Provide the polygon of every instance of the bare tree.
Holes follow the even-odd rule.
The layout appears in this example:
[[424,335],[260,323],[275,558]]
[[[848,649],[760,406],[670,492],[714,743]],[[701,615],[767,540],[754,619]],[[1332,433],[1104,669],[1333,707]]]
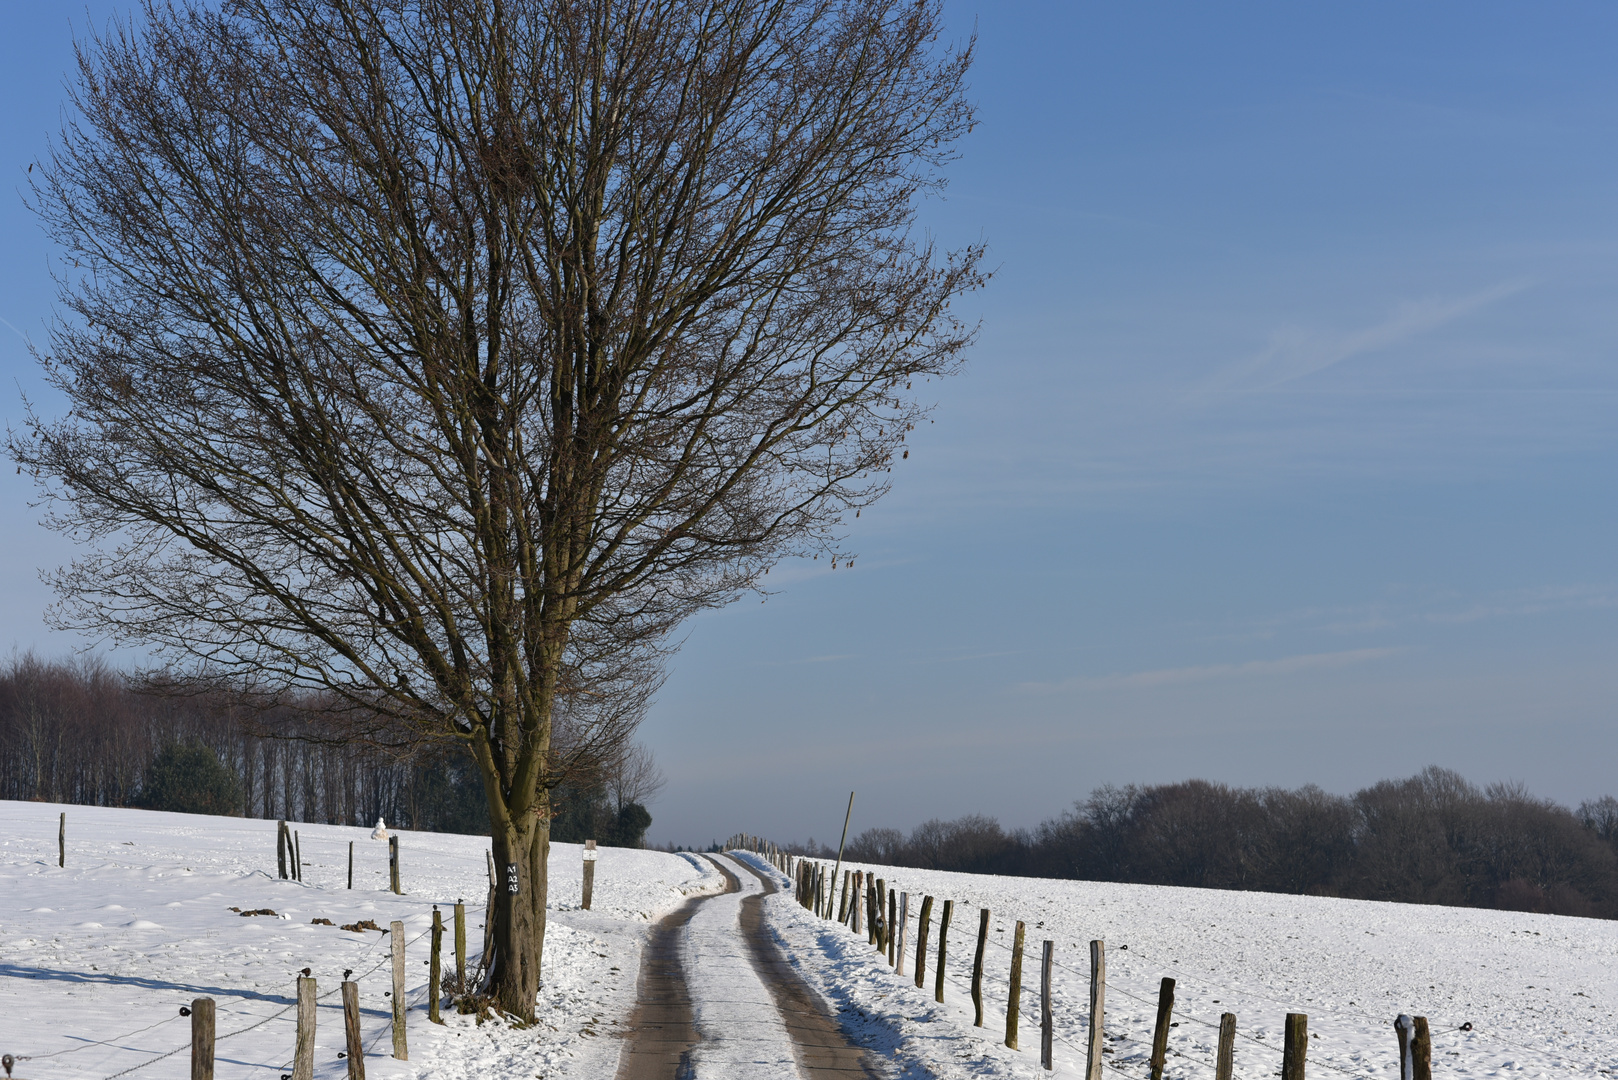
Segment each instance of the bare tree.
[[912,237],[913,209],[973,120],[962,90],[971,50],[939,45],[942,0],[234,0],[221,7],[147,0],[140,27],[119,25],[81,46],[72,113],[34,190],[39,212],[65,251],[61,321],[42,362],[72,408],[62,421],[35,416],[9,447],[51,500],[51,523],[88,546],[56,579],[59,623],[106,633],[268,692],[312,687],[464,745],[482,773],[496,858],[517,880],[497,901],[490,989],[502,1009],[532,1018],[543,942],[550,785],[561,718],[579,746],[622,712],[668,631],[693,611],[735,599],[783,556],[839,557],[841,515],[882,495],[906,434],[922,414],[916,384],[951,371],[972,334],[949,314],[951,299],[980,283],[977,248],[944,255]]

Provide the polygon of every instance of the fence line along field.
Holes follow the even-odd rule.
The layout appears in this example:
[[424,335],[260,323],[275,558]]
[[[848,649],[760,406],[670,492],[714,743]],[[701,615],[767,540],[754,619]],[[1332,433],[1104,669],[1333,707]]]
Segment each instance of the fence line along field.
[[[1280,1075],[1290,1026],[1309,1076],[1422,1077],[1421,1061],[1400,1060],[1420,1017],[1428,1023],[1432,1075],[1447,1077],[1601,1077],[1618,1073],[1618,922],[1536,914],[1258,893],[981,875],[843,863],[844,880],[833,882],[834,864],[785,856],[766,842],[743,835],[734,844],[781,874],[784,888],[770,899],[773,928],[808,981],[869,1041],[932,1076],[1208,1077],[1267,1078]],[[1092,942],[1104,942],[1105,1006],[1091,1066]],[[1007,1018],[1019,923],[1026,935],[1018,1019]],[[983,1026],[977,1027],[972,990],[981,924]],[[937,978],[940,923],[946,900],[952,908],[943,981]],[[1041,1020],[1049,1003],[1053,1070],[1041,1068]],[[1043,942],[1051,942],[1050,994],[1042,995]],[[912,943],[905,975],[897,972],[905,940]],[[909,906],[907,925],[892,923]]]
[[[702,859],[641,850],[604,849],[599,853],[591,911],[580,910],[583,859],[581,845],[553,844],[549,873],[551,906],[538,1030],[519,1031],[444,1009],[442,1026],[429,1022],[427,992],[434,905],[449,919],[458,900],[465,902],[470,965],[476,967],[489,884],[487,837],[390,831],[397,840],[399,894],[392,891],[389,843],[360,828],[298,823],[278,852],[299,865],[278,866],[276,821],[0,801],[0,1054],[14,1057],[14,1076],[28,1079],[186,1076],[193,1020],[182,1014],[198,997],[214,999],[217,1076],[275,1080],[294,1071],[299,990],[314,991],[313,1078],[348,1076],[342,982],[357,982],[359,1030],[368,1078],[611,1075],[619,1049],[611,1025],[633,1003],[637,961],[646,926],[691,895],[720,888],[722,877]],[[409,1060],[394,1059],[391,924],[398,922],[405,942],[403,977]],[[447,965],[454,965],[452,941],[445,944]]]

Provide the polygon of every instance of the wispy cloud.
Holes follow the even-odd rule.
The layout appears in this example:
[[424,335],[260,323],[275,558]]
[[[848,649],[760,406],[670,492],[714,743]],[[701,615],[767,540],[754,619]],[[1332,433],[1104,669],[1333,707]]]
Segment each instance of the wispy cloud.
[[1300,671],[1342,668],[1386,657],[1399,651],[1392,648],[1364,648],[1351,650],[1297,655],[1275,659],[1118,673],[1099,677],[1078,677],[1056,682],[1036,682],[1020,684],[1018,689],[1028,692],[1059,692],[1075,690],[1122,688],[1144,688],[1219,680],[1289,675]]
[[1347,332],[1328,332],[1298,327],[1284,327],[1274,332],[1268,347],[1254,355],[1227,366],[1196,387],[1196,393],[1207,394],[1250,392],[1274,388],[1326,369],[1354,357],[1386,349],[1463,318],[1527,288],[1527,281],[1501,283],[1488,289],[1457,298],[1428,298],[1400,305],[1391,315],[1376,324]]

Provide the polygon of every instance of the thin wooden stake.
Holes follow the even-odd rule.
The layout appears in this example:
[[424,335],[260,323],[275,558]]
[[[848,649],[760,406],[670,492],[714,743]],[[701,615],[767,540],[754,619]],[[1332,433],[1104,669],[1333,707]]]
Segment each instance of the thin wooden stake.
[[1282,1070],[1282,1080],[1305,1080],[1305,1068],[1308,1044],[1307,1015],[1299,1013],[1290,1013],[1286,1015]]
[[294,871],[293,879],[302,882],[302,871],[303,863],[301,859],[301,834],[294,829],[292,847]]
[[279,879],[287,879],[288,873],[286,850],[286,822],[278,819],[277,826],[277,847],[278,875]]
[[947,947],[947,935],[953,908],[953,900],[946,900],[942,909],[935,967],[935,999],[939,1004],[944,1002],[945,966]]
[[1164,977],[1161,982],[1157,1016],[1149,1067],[1151,1080],[1162,1080],[1166,1059],[1168,1038],[1174,1002],[1175,979]]
[[980,923],[971,986],[971,994],[974,1006],[975,1017],[974,1024],[979,1027],[984,1026],[984,1016],[982,992],[983,969],[990,919],[990,909],[980,909]]
[[466,985],[466,927],[465,904],[458,900],[454,908],[454,923],[456,971],[455,975],[458,992],[464,995],[469,991]]
[[347,1051],[347,1073],[349,1080],[365,1080],[358,983],[346,980],[341,986]]
[[905,967],[908,925],[908,913],[909,893],[905,892],[900,895],[897,920],[895,972],[902,977],[905,973]]
[[1054,940],[1044,940],[1041,970],[1041,1066],[1048,1071],[1053,1070],[1053,1034],[1052,974],[1054,959]]
[[914,982],[916,987],[923,988],[925,983],[926,958],[933,897],[927,894],[923,899],[918,918],[918,930]]
[[399,1060],[409,1060],[406,1034],[405,984],[405,953],[404,924],[400,921],[392,921],[390,925],[390,941],[392,965],[392,1033],[393,1057]]
[[[855,792],[851,791],[847,809],[845,813],[845,821],[839,845],[837,859],[831,880],[833,888],[835,888],[841,868],[849,823],[851,819],[851,815]],[[846,898],[846,883],[845,885],[845,900]]]
[[348,847],[348,865],[347,888],[351,890],[353,886],[354,845],[354,841],[350,840]]
[[1019,920],[1015,925],[1006,1019],[1006,1046],[1014,1050],[1018,1049],[1018,1016],[1020,1005],[1020,998],[1025,931],[1025,924]]
[[215,1002],[213,998],[201,997],[191,1002],[191,1080],[214,1080],[215,1035]]
[[66,813],[61,811],[59,822],[59,868],[65,868],[65,827]]
[[1216,1066],[1215,1080],[1232,1080],[1234,1064],[1234,1049],[1236,1030],[1236,1016],[1232,1013],[1225,1013],[1221,1015]]
[[296,1045],[291,1076],[293,1080],[313,1080],[314,1050],[316,1030],[316,979],[300,976],[297,980],[296,991]]
[[1106,977],[1104,940],[1092,940],[1090,944],[1092,973],[1090,994],[1089,1035],[1085,1080],[1102,1080],[1103,1056],[1103,1037],[1105,1014],[1105,991]]
[[583,870],[581,904],[582,910],[590,910],[593,900],[593,886],[595,873],[596,855],[596,841],[591,839],[586,841],[583,853]]
[[443,1024],[440,1013],[441,981],[441,947],[444,927],[438,907],[434,904],[432,914],[429,990],[429,1020],[434,1023]]
[[389,835],[390,873],[390,886],[393,893],[402,895],[400,856],[400,842],[398,834],[394,833]]

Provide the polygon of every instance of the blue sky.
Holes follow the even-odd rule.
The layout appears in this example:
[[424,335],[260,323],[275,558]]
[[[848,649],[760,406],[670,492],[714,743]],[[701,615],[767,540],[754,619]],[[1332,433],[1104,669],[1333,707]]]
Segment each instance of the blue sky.
[[[1438,762],[1482,781],[1511,778],[1565,802],[1618,791],[1618,618],[1618,475],[1618,68],[1610,60],[1618,9],[1598,4],[950,4],[955,32],[979,35],[973,89],[982,120],[923,222],[946,245],[987,240],[996,279],[965,305],[983,329],[964,374],[930,390],[938,405],[884,503],[854,523],[855,568],[785,567],[770,576],[777,593],[695,619],[644,733],[670,778],[654,810],[653,838],[695,843],[738,830],[834,840],[848,790],[857,789],[855,828],[982,811],[1030,826],[1101,784],[1206,779],[1346,790]],[[0,47],[0,176],[0,319],[37,338],[49,309],[48,249],[14,191],[56,122],[77,4],[17,7]],[[0,639],[55,654],[75,645],[44,630],[35,568],[62,557],[61,543],[35,526],[21,478],[0,476]],[[21,390],[38,384],[19,334],[0,324],[1,411],[14,424]]]

